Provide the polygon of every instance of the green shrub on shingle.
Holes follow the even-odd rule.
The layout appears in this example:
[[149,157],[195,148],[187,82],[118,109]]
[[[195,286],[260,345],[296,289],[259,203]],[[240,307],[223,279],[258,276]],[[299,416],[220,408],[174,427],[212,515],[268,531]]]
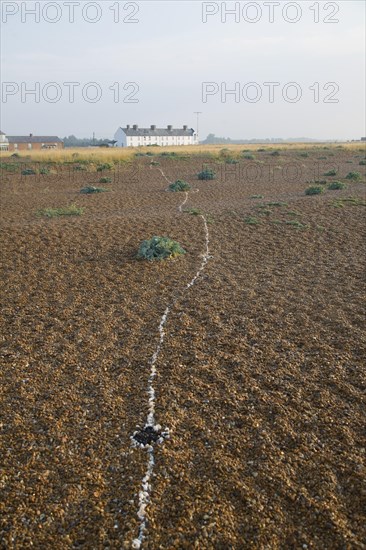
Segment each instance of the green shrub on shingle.
[[351,180],[357,181],[357,180],[361,179],[362,176],[361,175],[359,172],[349,172],[347,176],[346,175],[346,179]]
[[186,253],[179,243],[167,237],[154,236],[150,239],[142,242],[139,248],[137,256],[138,259],[143,259],[151,261],[158,260],[168,259],[172,259]]
[[337,190],[344,189],[348,186],[344,183],[339,181],[334,181],[328,185],[328,189],[331,190]]
[[206,168],[198,174],[198,179],[201,180],[211,180],[215,179],[216,175],[213,169]]
[[175,182],[170,184],[169,186],[169,190],[174,192],[189,191],[191,188],[191,186],[186,182],[182,180],[176,180]]
[[305,190],[305,194],[310,196],[311,195],[315,195],[322,194],[324,190],[324,188],[319,186],[311,186]]

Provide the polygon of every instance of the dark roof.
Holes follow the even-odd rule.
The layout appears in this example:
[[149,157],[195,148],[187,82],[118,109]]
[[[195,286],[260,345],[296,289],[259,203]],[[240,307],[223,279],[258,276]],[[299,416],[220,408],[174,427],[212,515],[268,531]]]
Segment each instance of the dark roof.
[[173,129],[169,130],[166,128],[155,128],[154,130],[150,128],[141,128],[135,129],[131,128],[121,128],[127,136],[192,136],[195,130],[187,128],[185,131],[183,128],[179,129]]
[[0,131],[0,135],[6,135],[4,132]]
[[62,140],[56,136],[7,136],[8,138],[9,143],[58,143],[62,142]]

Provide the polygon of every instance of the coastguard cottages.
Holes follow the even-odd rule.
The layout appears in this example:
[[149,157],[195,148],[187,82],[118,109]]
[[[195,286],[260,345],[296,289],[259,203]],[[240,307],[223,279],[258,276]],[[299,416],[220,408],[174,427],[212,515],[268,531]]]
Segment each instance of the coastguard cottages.
[[154,125],[151,125],[150,128],[139,128],[137,124],[132,126],[128,125],[124,128],[120,127],[115,134],[116,146],[119,147],[133,147],[154,145],[163,146],[175,146],[194,145],[198,143],[198,138],[195,130],[187,126],[177,129],[169,125],[165,128],[158,128]]

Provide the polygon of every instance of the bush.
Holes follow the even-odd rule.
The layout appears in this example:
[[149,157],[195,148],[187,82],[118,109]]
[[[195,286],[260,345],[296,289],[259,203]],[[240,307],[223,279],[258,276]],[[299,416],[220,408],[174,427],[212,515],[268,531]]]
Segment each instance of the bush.
[[305,158],[309,157],[309,154],[306,152],[302,152],[304,153],[300,153],[299,157],[300,155],[300,157]]
[[18,170],[18,166],[19,165],[5,162],[0,162],[0,170],[5,170],[11,172],[17,172]]
[[143,241],[140,246],[137,255],[138,259],[145,259],[151,261],[156,260],[171,259],[179,256],[186,253],[179,243],[167,237],[161,237],[155,236],[150,239]]
[[49,175],[50,171],[49,169],[44,167],[45,168],[41,168],[39,171],[40,174],[43,175]]
[[111,170],[113,167],[113,165],[109,163],[103,163],[97,167],[97,171],[100,172],[104,171],[105,170]]
[[84,208],[78,207],[76,205],[72,205],[67,207],[53,208],[48,208],[38,211],[37,214],[39,216],[51,218],[62,216],[81,215],[84,213]]
[[160,156],[162,157],[173,158],[177,156],[177,153],[175,152],[162,152]]
[[280,152],[279,151],[275,151],[271,153],[271,156],[277,157],[280,156]]
[[255,217],[251,216],[247,216],[244,220],[246,224],[251,225],[259,225],[261,222]]
[[112,182],[112,179],[109,177],[102,177],[101,179],[100,177],[99,183],[105,183],[103,184],[110,183]]
[[288,225],[292,226],[298,229],[305,229],[307,226],[304,224],[303,224],[297,220],[288,220],[290,221],[285,221],[285,224]]
[[35,175],[36,173],[36,171],[30,168],[22,170],[21,174],[25,176],[31,175]]
[[87,171],[87,167],[84,165],[76,165],[73,167],[74,171]]
[[249,160],[254,160],[255,158],[256,157],[252,154],[244,154],[243,157],[244,159]]
[[359,172],[349,172],[347,176],[346,175],[346,179],[351,180],[357,180],[361,179],[362,176],[361,175]]
[[233,158],[230,158],[226,159],[225,163],[228,164],[238,164],[239,162],[239,161]]
[[201,180],[211,180],[215,179],[216,175],[214,171],[211,169],[206,168],[198,174],[198,179]]
[[201,210],[198,208],[192,208],[188,209],[185,209],[184,212],[192,215],[199,216],[203,214]]
[[305,194],[308,195],[315,195],[323,193],[324,189],[323,187],[317,186],[311,186],[305,190]]
[[366,160],[361,160],[359,163],[359,165],[364,166],[366,165]]
[[91,186],[87,186],[87,187],[81,189],[80,192],[82,194],[91,194],[98,193],[107,192],[108,190],[104,188]]
[[182,180],[176,180],[176,182],[170,184],[169,186],[169,190],[175,192],[185,191],[189,191],[191,188],[191,186],[186,182]]
[[151,161],[150,164],[152,166],[156,166],[160,164],[159,162],[155,161]]
[[348,186],[346,184],[339,181],[334,181],[328,185],[328,189],[331,190],[337,190],[344,189]]
[[333,169],[323,174],[325,176],[330,176],[330,177],[338,175],[337,174],[337,170]]

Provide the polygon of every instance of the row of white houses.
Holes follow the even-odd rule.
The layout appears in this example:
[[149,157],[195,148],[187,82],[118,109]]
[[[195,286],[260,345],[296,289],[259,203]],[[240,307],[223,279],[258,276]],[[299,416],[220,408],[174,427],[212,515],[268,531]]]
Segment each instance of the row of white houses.
[[125,128],[119,127],[114,137],[116,147],[133,147],[154,145],[163,146],[173,146],[193,145],[198,144],[198,136],[194,129],[184,126],[179,129],[173,128],[170,124],[165,128],[158,128],[154,125],[151,125],[150,128],[141,128],[137,125],[123,127]]

